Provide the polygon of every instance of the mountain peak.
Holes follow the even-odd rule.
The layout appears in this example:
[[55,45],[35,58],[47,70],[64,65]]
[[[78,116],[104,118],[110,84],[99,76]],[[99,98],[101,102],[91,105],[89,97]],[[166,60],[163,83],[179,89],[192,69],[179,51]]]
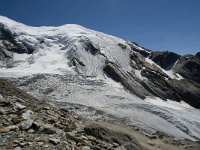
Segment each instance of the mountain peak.
[[101,111],[108,115],[104,118],[115,117],[128,124],[139,126],[143,130],[152,132],[159,129],[161,131],[180,138],[187,138],[191,140],[199,140],[200,132],[197,132],[200,124],[192,113],[199,115],[199,111],[194,108],[200,108],[200,78],[200,68],[199,57],[191,55],[186,56],[182,56],[169,52],[153,52],[141,47],[135,43],[110,35],[85,28],[78,25],[65,25],[57,27],[31,27],[11,20],[5,17],[0,17],[0,76],[6,78],[33,95],[42,99],[46,99],[55,105],[72,107],[75,105],[80,108],[81,114],[88,108],[87,114],[91,115],[91,108]]
[[[69,59],[74,59],[72,55],[76,55],[80,57],[80,61],[84,62],[87,69],[86,74],[90,76],[95,76],[100,73],[99,70],[103,65],[103,60],[105,56],[111,61],[117,61],[122,66],[127,69],[130,67],[128,60],[131,49],[125,40],[99,32],[84,28],[78,25],[69,24],[57,27],[35,27],[27,26],[23,24],[13,21],[5,17],[1,17],[0,22],[5,26],[1,27],[1,28],[10,34],[14,41],[19,44],[20,43],[22,47],[28,47],[32,53],[32,55],[28,55],[22,59],[26,59],[26,68],[30,68],[29,71],[22,71],[24,72],[28,72],[36,69],[31,68],[35,63],[39,62],[40,74],[41,73],[51,66],[50,68],[54,68],[53,72],[57,73],[61,72],[57,70],[65,70],[64,72],[71,70],[69,66]],[[92,57],[93,52],[87,51],[87,47],[93,47],[93,50],[98,48],[99,50],[98,56]],[[19,60],[20,55],[13,53],[15,62],[15,58],[20,64],[25,60]],[[125,46],[127,50],[122,50],[120,44]],[[50,65],[54,62],[54,67]],[[122,54],[125,58],[121,59]],[[49,60],[53,60],[48,63],[46,64]],[[18,66],[16,62],[14,66]],[[49,71],[45,72],[49,74]],[[55,64],[59,62],[56,66]],[[16,70],[21,70],[20,68]]]

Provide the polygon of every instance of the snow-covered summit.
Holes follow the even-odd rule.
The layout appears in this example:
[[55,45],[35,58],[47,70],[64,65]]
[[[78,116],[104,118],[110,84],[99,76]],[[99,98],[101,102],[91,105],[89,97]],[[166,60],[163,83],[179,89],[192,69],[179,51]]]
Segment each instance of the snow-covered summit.
[[88,29],[76,24],[68,24],[56,27],[52,26],[47,26],[35,27],[26,25],[15,21],[3,16],[0,16],[0,26],[16,34],[16,35],[20,35],[24,34],[36,36],[37,35],[48,35],[50,36],[57,35],[61,34],[62,35],[69,33],[69,34],[71,33],[77,35],[79,33],[83,32]]
[[[131,49],[125,40],[112,36],[99,32],[88,29],[78,25],[73,24],[69,24],[57,27],[44,27],[46,26],[38,27],[34,27],[25,25],[21,23],[16,22],[5,17],[0,16],[0,27],[12,34],[17,42],[22,43],[34,51],[31,55],[25,54],[21,54],[13,53],[13,67],[9,69],[6,69],[7,72],[38,73],[58,73],[56,74],[74,73],[74,69],[71,64],[72,59],[76,58],[80,62],[84,64],[84,74],[90,76],[95,76],[103,74],[101,71],[106,59],[113,62],[116,62],[125,69],[130,69],[129,61],[129,57]],[[91,45],[94,49],[98,49],[98,55],[94,56],[92,52],[87,51],[87,47],[91,47]],[[124,51],[118,44],[125,45],[126,49]],[[5,68],[1,68],[1,71],[4,72]],[[138,46],[134,45],[134,46],[139,48]]]

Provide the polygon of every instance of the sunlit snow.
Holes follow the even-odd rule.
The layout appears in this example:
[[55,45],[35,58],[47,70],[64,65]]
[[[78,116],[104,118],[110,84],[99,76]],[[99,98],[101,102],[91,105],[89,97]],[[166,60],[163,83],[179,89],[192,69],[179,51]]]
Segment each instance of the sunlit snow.
[[[200,111],[182,102],[164,101],[158,98],[152,97],[148,97],[143,100],[125,90],[121,84],[117,83],[103,74],[102,68],[105,64],[105,55],[109,61],[114,62],[119,65],[125,70],[131,70],[129,59],[131,49],[125,40],[99,32],[94,31],[75,24],[65,25],[57,27],[33,27],[22,24],[0,16],[0,26],[16,35],[17,42],[25,42],[27,46],[34,49],[34,53],[29,55],[27,54],[13,54],[13,66],[9,68],[4,67],[0,67],[0,77],[14,77],[17,79],[10,79],[21,88],[37,98],[48,100],[56,105],[63,107],[69,107],[69,104],[81,105],[83,108],[75,111],[81,115],[87,114],[86,117],[96,117],[92,111],[83,112],[92,108],[105,112],[100,116],[105,118],[105,114],[113,116],[124,121],[123,123],[140,127],[143,131],[154,132],[158,130],[176,137],[194,140],[200,139]],[[84,63],[86,68],[85,75],[91,77],[85,78],[76,74],[73,65],[70,65],[70,62],[73,57],[77,57]],[[84,45],[87,40],[100,49],[100,55],[94,55],[84,50]],[[181,75],[175,75],[172,70],[167,71],[158,66],[165,74],[174,79],[182,79]],[[140,71],[135,70],[135,74],[138,79],[143,80]],[[124,51],[118,44],[120,43],[128,46]],[[146,61],[152,65],[156,65],[153,61],[147,58]],[[135,45],[140,50],[144,49]]]

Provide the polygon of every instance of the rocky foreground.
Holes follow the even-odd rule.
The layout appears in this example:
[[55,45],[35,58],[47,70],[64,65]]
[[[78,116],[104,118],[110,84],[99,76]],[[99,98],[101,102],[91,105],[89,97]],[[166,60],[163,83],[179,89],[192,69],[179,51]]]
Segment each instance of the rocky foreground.
[[72,113],[65,109],[58,109],[44,102],[38,100],[32,97],[21,90],[13,86],[8,82],[4,80],[0,80],[0,149],[12,149],[16,150],[25,149],[33,149],[37,150],[42,149],[48,149],[85,150],[101,150],[106,149],[113,150],[142,150],[146,149],[153,150],[157,149],[170,150],[188,149],[195,150],[199,150],[200,146],[200,142],[192,142],[188,140],[181,140],[167,136],[161,133],[156,133],[152,135],[141,134],[137,129],[133,129],[122,125],[118,125],[102,122],[97,122],[86,120],[73,113]]

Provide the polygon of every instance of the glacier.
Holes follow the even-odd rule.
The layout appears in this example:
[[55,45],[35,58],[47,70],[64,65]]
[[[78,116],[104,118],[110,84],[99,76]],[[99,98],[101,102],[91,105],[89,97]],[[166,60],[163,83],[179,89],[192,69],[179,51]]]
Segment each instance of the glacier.
[[[147,97],[143,100],[125,89],[121,84],[111,79],[102,71],[106,60],[117,64],[127,71],[135,71],[135,75],[141,80],[148,80],[141,76],[140,71],[132,69],[129,62],[131,48],[126,40],[99,32],[85,28],[81,26],[73,24],[56,27],[32,27],[16,22],[5,17],[0,16],[0,26],[14,35],[17,43],[23,43],[35,51],[31,54],[22,54],[12,53],[11,67],[7,67],[5,62],[0,64],[0,77],[6,78],[19,87],[35,97],[47,101],[53,105],[60,107],[71,109],[84,117],[92,119],[112,121],[125,124],[131,126],[138,127],[143,132],[153,133],[158,131],[180,138],[194,140],[192,141],[200,140],[200,111],[190,106],[183,102],[176,102],[169,100],[165,101],[156,97]],[[84,64],[84,69],[77,70],[72,64],[72,58],[78,58],[78,61]],[[167,71],[161,70],[170,77],[179,80],[183,79],[180,75],[176,75],[171,71]],[[86,51],[86,47],[91,44],[95,48],[99,49],[98,55]],[[133,44],[138,50],[147,51],[141,47]],[[127,50],[123,50],[118,43],[125,46]],[[154,63],[147,58],[145,62],[151,64]]]

